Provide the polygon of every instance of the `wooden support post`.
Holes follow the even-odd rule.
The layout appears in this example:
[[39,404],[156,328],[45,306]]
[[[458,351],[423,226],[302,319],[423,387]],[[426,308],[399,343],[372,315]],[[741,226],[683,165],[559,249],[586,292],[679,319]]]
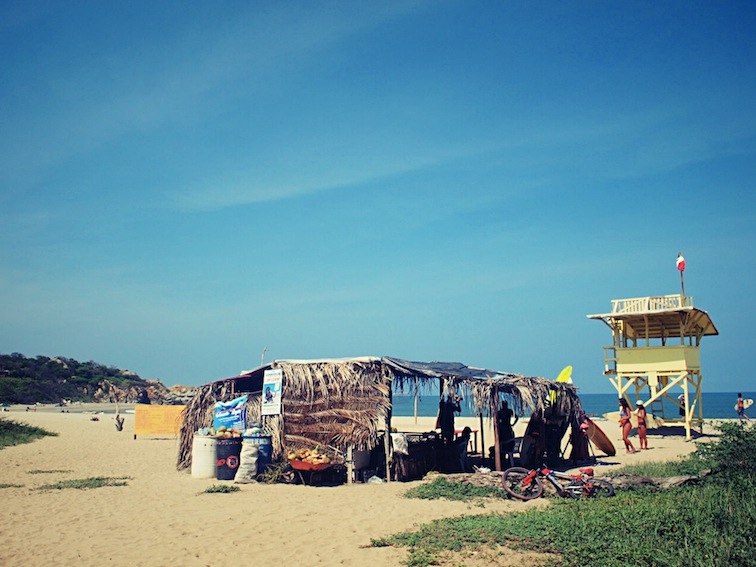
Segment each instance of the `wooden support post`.
[[415,376],[414,385],[414,423],[417,424],[418,422],[418,400],[419,396],[418,385],[418,380]]
[[693,409],[690,404],[688,383],[687,376],[683,381],[684,400],[685,406],[685,413],[684,417],[685,421],[684,425],[685,427],[686,440],[688,441],[691,440],[691,421],[692,417]]
[[391,437],[390,439],[391,431],[392,410],[393,398],[393,393],[392,389],[389,389],[389,407],[386,419],[384,440],[386,483],[391,482],[391,464],[390,460],[391,442]]
[[481,461],[485,466],[487,458],[485,448],[484,425],[484,421],[482,411],[479,415],[479,419],[480,425],[479,427],[481,444]]
[[497,416],[499,409],[499,396],[498,389],[495,389],[493,393],[494,399],[493,399],[495,411],[494,412],[494,460],[495,470],[499,471],[503,470],[502,466],[501,449],[499,440],[500,438],[499,426]]
[[352,485],[353,481],[354,472],[353,449],[353,445],[349,444],[347,448],[346,463],[347,461],[347,483]]
[[390,452],[391,448],[390,435],[391,431],[390,422],[390,418],[386,420],[386,429],[384,437],[385,464],[386,482],[391,482],[391,471]]

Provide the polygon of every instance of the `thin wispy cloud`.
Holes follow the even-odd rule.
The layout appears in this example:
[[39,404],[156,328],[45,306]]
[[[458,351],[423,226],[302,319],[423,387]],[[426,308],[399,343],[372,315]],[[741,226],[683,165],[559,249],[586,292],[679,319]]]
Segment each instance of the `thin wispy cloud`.
[[[130,46],[118,46],[111,52],[90,54],[89,66],[78,69],[54,69],[50,79],[37,83],[47,92],[35,94],[32,98],[48,97],[55,101],[42,115],[29,112],[0,113],[7,134],[0,142],[0,176],[13,183],[32,184],[41,181],[49,169],[113,143],[125,135],[160,132],[170,125],[188,127],[201,119],[205,111],[213,112],[213,98],[221,92],[241,89],[249,95],[256,96],[286,87],[288,79],[320,58],[322,51],[353,35],[407,12],[415,2],[362,9],[349,3],[329,8],[326,4],[313,19],[309,10],[278,6],[257,13],[254,8],[248,8],[240,19],[220,20],[220,29],[194,28],[185,34],[169,35],[168,45],[163,35],[143,37],[149,65],[135,56]],[[15,98],[14,103],[23,105],[24,86],[9,80],[4,98]]]

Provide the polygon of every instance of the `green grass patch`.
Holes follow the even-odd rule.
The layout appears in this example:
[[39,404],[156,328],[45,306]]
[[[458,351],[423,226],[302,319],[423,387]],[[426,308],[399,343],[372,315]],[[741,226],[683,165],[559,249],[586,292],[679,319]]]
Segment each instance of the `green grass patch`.
[[695,453],[679,461],[661,462],[649,462],[638,464],[627,465],[618,470],[614,470],[607,473],[608,477],[625,474],[661,478],[677,476],[696,475],[711,466],[706,460],[702,459],[700,455]]
[[753,490],[746,496],[741,487],[724,487],[709,482],[704,487],[682,488],[640,497],[634,493],[620,493],[613,499],[572,501],[555,499],[547,511],[535,510],[507,515],[494,514],[467,516],[437,520],[416,530],[370,542],[375,546],[396,545],[410,548],[407,564],[419,567],[440,564],[449,553],[503,545],[516,549],[558,554],[546,564],[558,566],[601,565],[607,567],[626,567],[630,565],[695,566],[756,565],[749,543],[753,538],[756,519],[756,501]]
[[11,420],[0,418],[0,449],[7,447],[28,443],[45,436],[57,436],[57,433],[51,432],[39,427],[24,424]]
[[229,493],[241,491],[239,487],[235,485],[213,485],[204,490],[204,493]]
[[7,488],[22,488],[23,486],[24,485],[5,483],[0,483],[0,489]]
[[[415,530],[371,541],[372,546],[406,546],[409,550],[406,565],[414,567],[464,564],[455,553],[492,549],[498,546],[551,554],[543,559],[544,565],[564,567],[598,565],[606,567],[626,567],[630,565],[710,567],[727,566],[756,567],[756,558],[750,546],[756,530],[756,428],[726,424],[718,441],[700,444],[696,455],[671,463],[651,463],[623,468],[619,473],[656,477],[694,475],[709,467],[715,472],[696,483],[667,490],[650,491],[618,490],[614,499],[553,500],[546,510],[531,510],[509,514],[489,514],[440,519]],[[435,494],[458,492],[440,483],[433,488],[431,483],[423,489]]]
[[433,479],[431,482],[419,485],[408,490],[403,496],[409,498],[426,499],[430,500],[437,499],[443,499],[468,502],[474,500],[493,497],[500,498],[506,496],[505,492],[501,488],[493,487],[484,487],[474,486],[467,484],[449,481],[444,477],[439,476]]
[[126,486],[129,477],[91,477],[84,479],[77,479],[61,481],[56,483],[48,484],[39,487],[38,490],[51,490],[74,489],[91,489],[109,486]]
[[29,471],[29,474],[50,474],[65,473],[69,473],[73,472],[72,470],[60,469],[50,469],[46,470],[42,469],[35,469]]

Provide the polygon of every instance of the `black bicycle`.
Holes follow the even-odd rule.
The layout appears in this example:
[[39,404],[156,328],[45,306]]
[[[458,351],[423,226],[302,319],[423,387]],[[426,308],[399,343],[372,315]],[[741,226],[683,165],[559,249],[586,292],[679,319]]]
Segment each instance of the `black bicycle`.
[[554,487],[560,496],[572,498],[578,500],[583,497],[590,498],[602,498],[614,496],[614,487],[610,482],[595,478],[593,469],[589,467],[579,469],[579,474],[570,474],[559,472],[543,466],[530,470],[520,467],[512,467],[503,472],[502,483],[507,493],[513,497],[525,501],[534,499],[542,496],[544,487],[541,478],[548,480]]

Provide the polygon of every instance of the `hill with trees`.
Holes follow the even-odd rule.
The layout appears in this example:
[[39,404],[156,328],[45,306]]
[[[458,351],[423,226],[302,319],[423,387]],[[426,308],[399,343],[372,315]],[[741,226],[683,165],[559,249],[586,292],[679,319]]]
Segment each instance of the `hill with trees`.
[[144,380],[135,373],[105,365],[92,361],[80,362],[72,358],[39,356],[31,358],[18,353],[8,355],[0,353],[0,403],[18,404],[78,402],[162,403],[172,396],[167,388],[158,380]]

